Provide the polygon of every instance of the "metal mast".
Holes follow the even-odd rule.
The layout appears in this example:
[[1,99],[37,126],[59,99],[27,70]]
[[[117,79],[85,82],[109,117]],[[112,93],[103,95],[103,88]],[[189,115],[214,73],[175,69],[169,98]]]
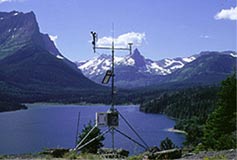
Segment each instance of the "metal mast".
[[[114,26],[111,27],[113,27],[112,34],[113,35],[112,40],[112,46],[110,47],[104,47],[96,46],[97,38],[97,33],[92,31],[91,33],[92,35],[92,43],[94,52],[96,52],[96,49],[102,49],[111,50],[112,54],[112,63],[111,70],[107,70],[105,76],[102,81],[103,84],[108,84],[109,81],[112,76],[111,89],[111,105],[110,109],[106,113],[104,112],[97,112],[96,115],[96,124],[79,143],[74,149],[75,150],[80,150],[86,146],[87,145],[91,143],[98,138],[109,132],[111,133],[112,137],[112,148],[114,153],[114,135],[115,131],[124,136],[130,140],[143,148],[147,150],[149,147],[141,137],[129,123],[125,118],[115,107],[115,79],[114,81],[115,73],[115,65],[114,58],[115,50],[129,50],[131,56],[132,50],[132,43],[128,43],[128,47],[124,48],[121,48],[115,47],[114,36]],[[136,141],[136,140],[117,129],[119,122],[119,115],[123,119],[128,126],[136,135],[141,141],[143,144],[140,143]],[[88,142],[84,144],[83,143],[90,134],[97,126],[109,126],[107,127],[109,128],[99,135],[95,137]]]
[[111,104],[111,110],[113,113],[115,109],[114,106],[114,100],[115,102],[114,96],[115,92],[114,79],[115,76],[114,71],[114,48],[115,50],[114,41],[114,25],[111,27],[113,27],[112,30],[113,28],[112,33],[113,37],[111,38],[113,38],[112,43],[112,81],[111,88],[112,92],[111,95],[112,99]]
[[[115,47],[114,36],[114,25],[112,25],[112,43],[111,47],[104,47],[96,46],[97,37],[97,33],[92,31],[91,33],[93,38],[93,41],[92,41],[94,52],[96,52],[96,49],[107,49],[111,50],[112,56],[112,62],[111,71],[112,73],[108,76],[111,76],[112,80],[111,85],[111,106],[110,111],[112,114],[117,112],[115,108],[115,79],[114,81],[115,75],[115,69],[114,58],[115,50],[126,50],[130,51],[130,55],[132,51],[132,43],[128,43],[128,47],[126,48],[117,48]],[[114,126],[110,126],[112,138],[112,147],[114,151],[114,132],[115,128]],[[108,80],[109,80],[110,77],[108,77]],[[106,83],[109,83],[107,82],[109,81],[105,82]],[[106,78],[106,77],[104,78],[105,80]],[[107,76],[107,74],[105,75]]]
[[[112,90],[111,96],[112,100],[111,101],[111,107],[110,109],[112,113],[115,112],[114,104],[115,102],[114,96],[115,92],[114,81],[115,74],[114,73],[114,28],[112,32],[113,32],[112,50],[112,80],[111,89],[112,87],[111,92]],[[114,128],[112,125],[111,129],[112,143],[112,148],[114,152]]]

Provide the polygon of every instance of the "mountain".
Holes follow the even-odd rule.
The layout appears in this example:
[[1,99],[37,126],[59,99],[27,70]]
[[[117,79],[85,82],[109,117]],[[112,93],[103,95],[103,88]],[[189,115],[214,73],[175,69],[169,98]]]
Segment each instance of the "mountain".
[[185,82],[194,83],[192,82],[203,84],[208,84],[217,83],[223,80],[228,76],[233,73],[233,72],[236,68],[236,61],[237,53],[232,51],[226,51],[224,52],[201,52],[199,57],[194,61],[191,63],[185,65],[182,69],[178,70],[171,74],[171,75],[167,76],[166,81],[171,82]]
[[[78,96],[79,99],[89,93],[92,92],[104,90],[104,88],[85,77],[77,67],[77,66],[62,55],[50,39],[48,34],[41,34],[35,16],[33,12],[25,13],[13,11],[9,13],[4,12],[0,12],[0,90],[1,96],[0,100],[13,99],[18,99],[22,101],[32,101],[32,99],[45,99],[49,98],[57,99],[57,96],[74,97]],[[26,96],[25,99],[21,97]]]
[[14,11],[13,11],[9,13],[4,12],[0,12],[0,24],[1,22],[0,29],[1,33],[0,42],[1,54],[0,58],[2,59],[9,55],[13,54],[15,52],[19,49],[26,45],[33,44],[37,45],[45,49],[54,55],[60,55],[59,51],[58,50],[50,39],[48,35],[40,33],[39,30],[38,24],[36,20],[36,18],[33,12],[25,13]]
[[0,39],[0,60],[14,53],[19,49],[25,46],[30,45],[35,45],[39,47],[43,48],[49,52],[50,54],[54,55],[58,58],[61,59],[73,67],[76,68],[76,66],[62,55],[56,47],[53,41],[51,41],[48,34],[44,34],[40,33],[38,24],[36,20],[35,14],[33,12],[25,13],[14,11],[13,11],[9,13],[4,12],[0,12],[0,30],[1,34]]
[[[202,83],[206,84],[211,83],[218,82],[226,77],[226,75],[231,73],[235,65],[236,56],[236,52],[231,51],[217,52],[210,52],[208,51],[188,57],[167,58],[160,60],[156,61],[149,59],[144,58],[141,54],[138,49],[135,49],[132,54],[122,57],[115,57],[115,76],[116,86],[123,88],[131,88],[142,87],[152,85],[171,83],[187,83],[185,82],[194,83]],[[82,71],[84,75],[100,84],[106,71],[111,68],[111,56],[103,54],[99,56],[87,61],[81,62],[76,62],[77,66]],[[200,79],[200,81],[196,81],[197,75]],[[224,70],[218,69],[221,65]]]
[[[122,57],[115,57],[115,75],[116,85],[123,88],[132,87],[137,87],[150,85],[151,79],[158,77],[162,77],[166,75],[170,74],[176,70],[183,67],[184,65],[193,61],[196,57],[190,57],[170,59],[163,59],[159,61],[154,61],[150,59],[146,59],[140,52],[138,49],[135,49],[132,54]],[[103,54],[99,56],[87,61],[81,62],[76,62],[78,68],[82,71],[84,75],[98,83],[100,83],[106,71],[111,68],[111,56]]]
[[[195,58],[196,57],[192,57],[170,59],[163,59],[159,61],[154,61],[150,59],[146,59],[140,52],[138,49],[135,49],[131,55],[129,55],[122,57],[116,57],[115,55],[115,65],[121,67],[132,67],[136,68],[137,71],[143,74],[160,75],[166,75],[171,73],[179,68],[182,68],[185,64],[190,62],[194,60]],[[87,77],[94,77],[94,75],[98,75],[102,74],[111,67],[111,57],[112,56],[103,54],[97,57],[96,57],[91,60],[89,60],[81,62],[75,62],[78,66]]]

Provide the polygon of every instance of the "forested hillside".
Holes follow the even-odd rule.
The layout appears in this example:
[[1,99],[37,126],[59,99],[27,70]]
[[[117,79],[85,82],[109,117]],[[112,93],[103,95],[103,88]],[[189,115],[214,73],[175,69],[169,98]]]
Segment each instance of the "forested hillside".
[[199,147],[199,148],[207,150],[222,150],[226,149],[235,148],[237,147],[236,138],[236,128],[237,130],[236,121],[236,92],[237,88],[236,83],[236,74],[233,74],[233,75],[229,77],[224,81],[222,82],[221,91],[219,92],[219,96],[217,108],[209,117],[207,121],[204,126],[204,131],[203,129],[204,134],[202,138],[202,143]]
[[145,102],[141,104],[140,109],[141,111],[151,113],[160,113],[165,114],[176,119],[176,124],[175,128],[183,130],[187,132],[186,140],[185,144],[192,148],[196,148],[198,150],[206,150],[211,149],[218,150],[225,149],[236,148],[236,80],[236,73],[225,79],[220,87],[216,86],[198,87],[175,91],[171,92],[163,93],[156,98]]
[[141,111],[149,113],[163,113],[171,117],[178,119],[189,119],[194,116],[198,116],[200,119],[205,120],[210,112],[215,108],[215,104],[217,99],[217,93],[219,89],[219,87],[214,86],[208,87],[210,86],[206,87],[197,87],[175,91],[165,92],[158,97],[152,100],[148,101],[147,101],[141,104],[140,109]]
[[11,111],[13,111],[21,109],[26,109],[28,108],[24,105],[18,104],[19,103],[10,102],[12,103],[6,102],[0,102],[0,112]]
[[197,144],[201,142],[201,138],[203,135],[203,125],[206,121],[209,115],[216,107],[217,98],[218,98],[217,94],[220,88],[216,86],[207,86],[205,87],[195,87],[187,89],[165,92],[155,99],[142,103],[140,107],[141,111],[149,113],[160,113],[165,114],[176,119],[176,124],[175,129],[179,129],[187,132],[186,141],[186,145],[196,146]]

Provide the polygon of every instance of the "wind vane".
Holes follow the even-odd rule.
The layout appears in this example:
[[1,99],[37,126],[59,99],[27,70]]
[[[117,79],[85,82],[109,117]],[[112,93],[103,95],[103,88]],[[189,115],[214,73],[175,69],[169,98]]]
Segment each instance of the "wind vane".
[[112,50],[113,53],[115,50],[129,50],[130,55],[132,52],[132,47],[133,43],[132,42],[128,43],[128,47],[127,48],[117,47],[114,46],[114,36],[112,42],[112,47],[108,47],[96,46],[96,42],[98,41],[98,36],[96,32],[92,31],[91,32],[92,38],[92,42],[94,53],[96,53],[96,49],[107,49]]

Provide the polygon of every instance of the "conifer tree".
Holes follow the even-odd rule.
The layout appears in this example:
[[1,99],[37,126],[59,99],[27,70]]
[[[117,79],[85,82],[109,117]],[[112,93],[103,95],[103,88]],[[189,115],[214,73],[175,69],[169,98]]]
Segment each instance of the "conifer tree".
[[167,150],[171,149],[176,148],[175,144],[167,137],[162,141],[161,140],[160,146],[160,150]]
[[[81,152],[84,153],[97,153],[97,150],[102,147],[103,147],[103,143],[102,142],[104,139],[104,137],[102,136],[98,138],[89,144],[87,145],[83,148],[82,148]],[[91,123],[91,121],[86,125],[84,125],[84,128],[79,136],[79,141],[78,143],[84,138],[93,127]],[[101,134],[101,132],[99,128],[97,126],[88,136],[82,144],[82,145],[88,142],[92,139]]]
[[219,94],[218,108],[212,113],[208,119],[204,129],[203,143],[203,147],[206,149],[221,150],[225,149],[236,148],[236,88],[236,74],[233,74],[233,75],[229,77],[225,80],[222,83],[221,90]]

